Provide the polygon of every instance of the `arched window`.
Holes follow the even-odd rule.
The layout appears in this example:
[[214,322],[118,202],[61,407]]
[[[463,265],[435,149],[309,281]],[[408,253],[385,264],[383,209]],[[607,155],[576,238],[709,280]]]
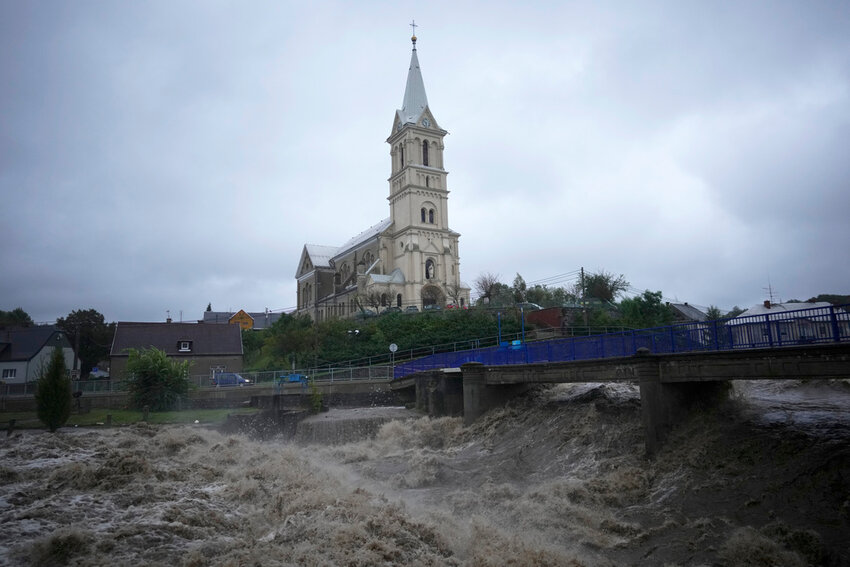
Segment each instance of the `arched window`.
[[429,164],[429,158],[428,151],[429,149],[427,140],[424,140],[422,146],[423,161],[423,165],[428,166]]
[[400,308],[402,305],[402,295],[400,294],[398,294],[396,298],[396,306]]
[[429,211],[429,222],[430,224],[434,224],[434,210],[432,209],[430,210]]
[[421,222],[423,222],[423,224],[426,220],[426,209],[423,207],[421,210]]
[[403,168],[405,164],[404,155],[404,149],[403,145],[399,145],[400,155],[400,165],[399,169]]
[[381,305],[382,307],[386,307],[388,299],[387,294],[383,293],[385,294],[381,294],[381,299],[380,297]]
[[426,184],[426,188],[430,186],[429,181],[430,180],[430,176],[426,176],[425,178]]

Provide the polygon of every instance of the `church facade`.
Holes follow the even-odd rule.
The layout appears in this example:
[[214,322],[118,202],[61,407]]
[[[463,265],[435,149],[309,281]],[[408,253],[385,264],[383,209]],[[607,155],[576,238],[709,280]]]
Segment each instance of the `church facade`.
[[442,129],[429,108],[417,54],[415,36],[402,106],[395,114],[390,135],[386,140],[390,147],[391,171],[388,196],[390,216],[370,227],[340,246],[330,246],[306,244],[303,248],[296,273],[297,287],[297,314],[308,314],[314,321],[353,317],[360,313],[379,312],[392,308],[408,311],[450,306],[465,307],[469,304],[469,289],[461,282],[458,246],[459,234],[449,229],[447,174],[443,161],[444,138],[448,132]]

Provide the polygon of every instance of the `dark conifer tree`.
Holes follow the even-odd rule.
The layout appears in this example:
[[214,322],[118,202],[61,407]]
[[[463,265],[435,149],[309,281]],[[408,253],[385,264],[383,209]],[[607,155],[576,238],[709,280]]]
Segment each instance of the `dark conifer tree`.
[[38,381],[35,396],[37,407],[37,416],[42,423],[47,426],[50,432],[54,432],[68,421],[71,412],[72,396],[71,385],[66,366],[62,349],[57,347],[53,351],[48,366],[41,374]]

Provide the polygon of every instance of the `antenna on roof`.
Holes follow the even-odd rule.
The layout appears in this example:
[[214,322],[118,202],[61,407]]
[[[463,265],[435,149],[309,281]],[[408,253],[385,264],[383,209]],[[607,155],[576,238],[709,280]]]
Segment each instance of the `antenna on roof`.
[[769,299],[771,304],[775,303],[774,302],[774,291],[772,288],[769,277],[768,278],[768,286],[764,288],[762,288],[763,290],[768,292]]

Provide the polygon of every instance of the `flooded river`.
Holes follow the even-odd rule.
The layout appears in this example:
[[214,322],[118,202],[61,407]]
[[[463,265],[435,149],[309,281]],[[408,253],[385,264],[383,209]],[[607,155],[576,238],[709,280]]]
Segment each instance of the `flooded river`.
[[562,385],[538,389],[466,427],[456,418],[427,419],[396,409],[371,439],[352,440],[347,431],[356,415],[341,410],[319,418],[323,424],[297,442],[279,438],[262,441],[239,435],[227,436],[199,425],[174,427],[140,425],[107,429],[63,429],[55,434],[22,430],[0,440],[0,565],[240,565],[377,565],[756,566],[850,565],[850,388],[845,381],[739,383],[726,406],[694,417],[675,431],[655,460],[645,459],[638,388],[630,385]]

